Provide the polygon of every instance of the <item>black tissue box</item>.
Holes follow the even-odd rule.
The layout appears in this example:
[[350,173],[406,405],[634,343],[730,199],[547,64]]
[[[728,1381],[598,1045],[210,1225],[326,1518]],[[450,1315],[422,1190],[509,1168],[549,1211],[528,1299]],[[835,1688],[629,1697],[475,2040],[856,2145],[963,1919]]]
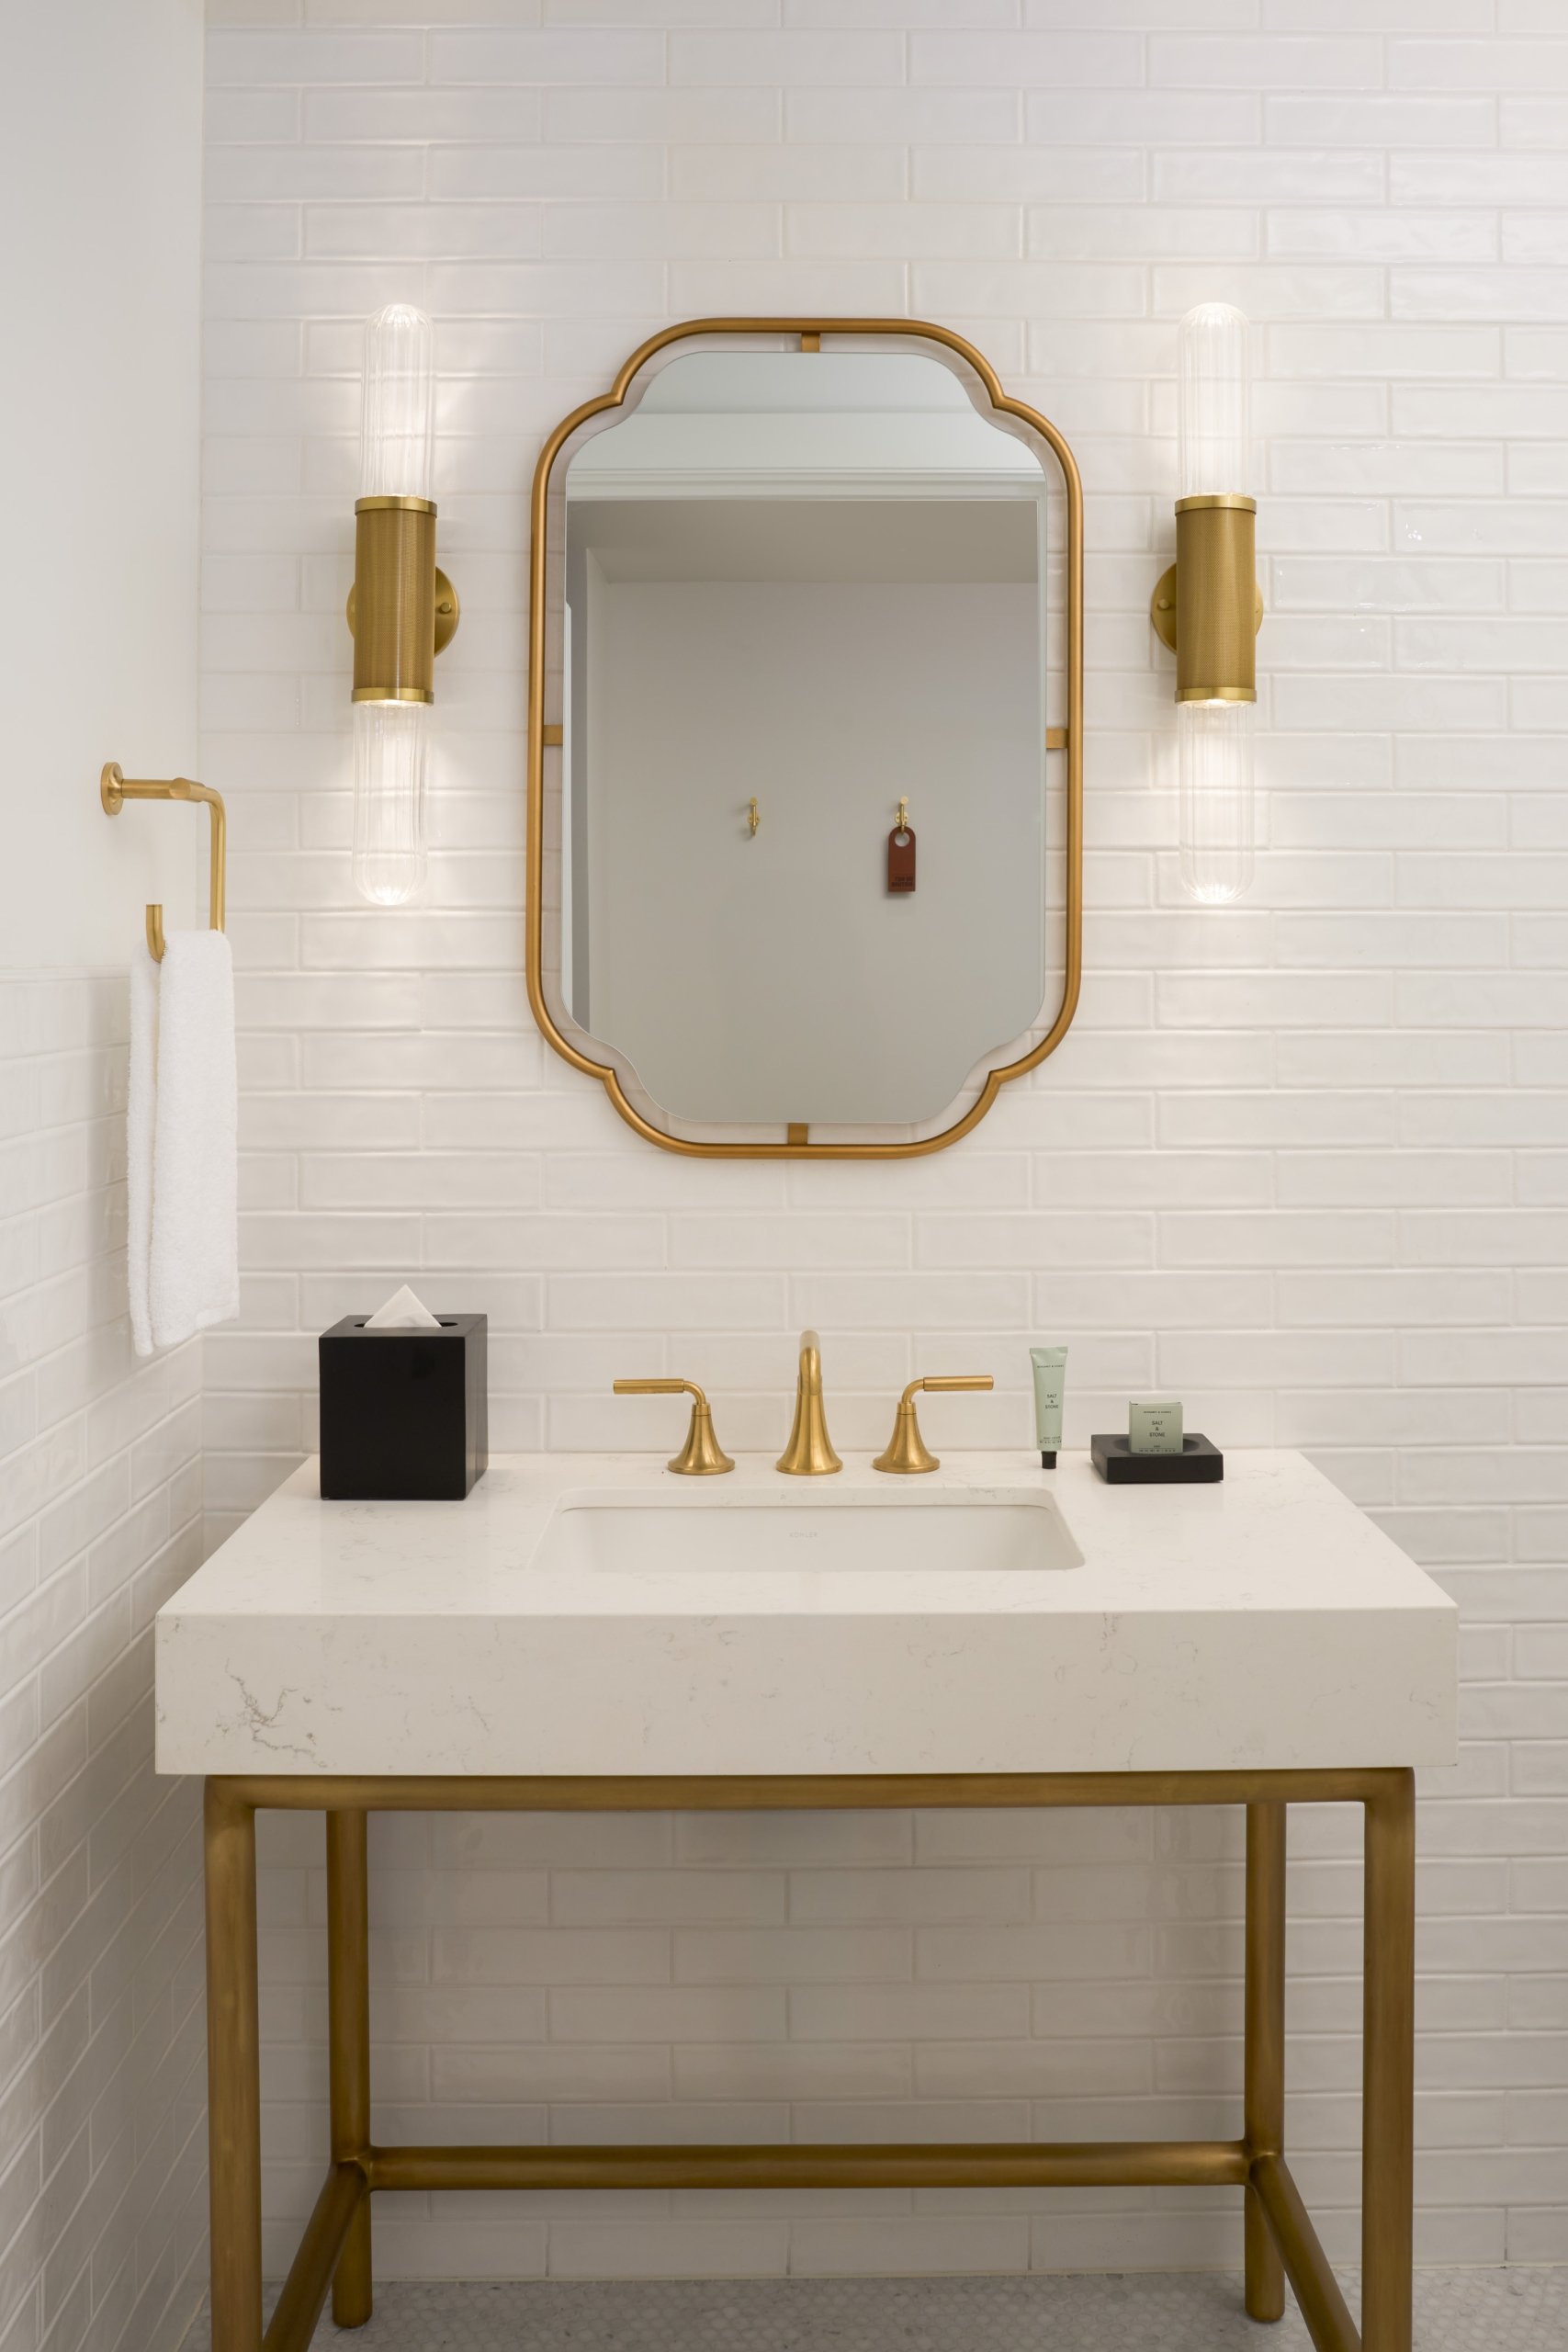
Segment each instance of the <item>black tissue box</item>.
[[1125,1435],[1097,1434],[1091,1437],[1091,1459],[1104,1480],[1111,1484],[1211,1483],[1224,1480],[1224,1453],[1200,1432],[1185,1436],[1181,1453],[1134,1453]]
[[488,1465],[487,1317],[472,1314],[439,1317],[439,1328],[367,1329],[367,1317],[347,1317],[319,1338],[321,1495],[329,1499],[463,1499]]

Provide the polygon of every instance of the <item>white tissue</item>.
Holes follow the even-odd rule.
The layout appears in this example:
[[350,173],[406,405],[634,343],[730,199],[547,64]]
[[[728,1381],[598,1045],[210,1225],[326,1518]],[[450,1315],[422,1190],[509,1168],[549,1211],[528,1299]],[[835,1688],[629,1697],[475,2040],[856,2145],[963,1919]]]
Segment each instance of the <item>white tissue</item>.
[[404,1284],[382,1306],[367,1318],[364,1328],[376,1329],[414,1328],[440,1328],[439,1318],[426,1308],[409,1286]]

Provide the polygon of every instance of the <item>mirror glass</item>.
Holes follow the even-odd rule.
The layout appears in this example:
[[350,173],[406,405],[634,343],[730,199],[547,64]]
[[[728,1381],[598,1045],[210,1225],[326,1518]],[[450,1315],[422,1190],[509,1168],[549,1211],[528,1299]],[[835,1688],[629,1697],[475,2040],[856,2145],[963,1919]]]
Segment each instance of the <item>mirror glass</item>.
[[955,370],[919,353],[708,350],[676,356],[653,376],[637,409],[579,447],[566,469],[559,996],[573,1024],[614,1052],[671,1121],[699,1125],[907,1125],[932,1120],[1039,1020],[1045,986],[1045,562],[1048,478],[1033,440],[976,406]]

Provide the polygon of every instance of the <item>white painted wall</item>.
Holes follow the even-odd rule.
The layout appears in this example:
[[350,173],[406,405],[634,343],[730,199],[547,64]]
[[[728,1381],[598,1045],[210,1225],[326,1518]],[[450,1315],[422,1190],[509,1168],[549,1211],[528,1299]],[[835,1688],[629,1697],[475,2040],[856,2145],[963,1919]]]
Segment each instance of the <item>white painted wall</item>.
[[[226,1527],[311,1442],[314,1333],[412,1272],[435,1305],[490,1310],[497,1444],[671,1448],[669,1400],[612,1400],[615,1374],[680,1370],[709,1385],[726,1446],[780,1446],[799,1327],[820,1325],[835,1442],[879,1446],[913,1371],[992,1368],[998,1392],[932,1404],[931,1442],[1029,1442],[1028,1342],[1069,1340],[1068,1437],[1118,1425],[1128,1394],[1158,1387],[1226,1444],[1303,1444],[1464,1603],[1464,1763],[1423,1791],[1418,2197],[1423,2259],[1568,2257],[1568,1053],[1565,625],[1568,28],[1529,0],[1194,0],[1183,9],[1075,0],[740,0],[704,25],[690,0],[349,7],[227,0],[209,40],[206,759],[235,796],[234,926],[245,1037],[245,1318],[206,1341],[209,1497]],[[521,988],[522,696],[527,483],[542,435],[667,319],[769,307],[916,313],[956,325],[1070,435],[1086,470],[1089,549],[1089,969],[1080,1021],[1062,1051],[953,1151],[889,1167],[693,1166],[653,1152],[533,1035]],[[378,2130],[389,2136],[1232,2131],[1240,2030],[1237,1826],[1205,1815],[376,1823]],[[435,2274],[1235,2264],[1238,2217],[1185,2196],[972,2197],[408,2203],[378,2239],[384,2267]],[[1266,844],[1249,903],[1204,914],[1176,896],[1172,678],[1145,612],[1172,541],[1175,320],[1201,296],[1237,300],[1259,322]],[[404,292],[436,314],[442,363],[441,534],[465,619],[438,673],[433,896],[407,914],[357,909],[348,876],[348,587],[361,313]],[[1301,1819],[1292,1870],[1292,2143],[1335,2255],[1355,2252],[1359,1887],[1352,1826],[1332,1810]],[[317,2188],[324,2143],[320,1830],[299,1822],[267,1844],[268,2221],[275,2260]]]
[[6,560],[0,586],[6,729],[0,800],[0,2343],[7,2352],[173,2352],[204,2289],[205,2186],[199,1791],[152,1773],[151,1617],[197,1562],[201,1528],[200,1345],[134,1361],[124,1311],[126,963],[148,897],[189,921],[204,845],[188,811],[131,811],[112,826],[97,804],[97,771],[109,756],[133,773],[171,774],[196,763],[198,256],[202,19],[197,0],[73,0],[6,10],[0,86],[0,444],[6,450]]
[[0,864],[0,966],[121,967],[146,899],[163,899],[170,923],[190,920],[205,857],[205,818],[197,810],[135,809],[110,824],[97,800],[97,776],[108,758],[131,775],[195,774],[202,7],[199,0],[62,0],[62,6],[7,8],[0,89],[0,211],[9,226],[0,264],[0,446],[6,452],[8,560],[0,570],[0,634],[6,680],[6,752],[0,782],[6,853]]

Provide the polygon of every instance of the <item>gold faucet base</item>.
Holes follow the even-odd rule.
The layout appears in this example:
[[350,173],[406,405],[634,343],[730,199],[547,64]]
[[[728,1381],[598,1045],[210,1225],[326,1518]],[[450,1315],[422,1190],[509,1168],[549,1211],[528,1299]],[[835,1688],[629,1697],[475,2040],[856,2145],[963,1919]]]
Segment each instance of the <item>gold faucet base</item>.
[[795,1409],[789,1441],[775,1465],[780,1474],[797,1476],[829,1475],[840,1471],[842,1465],[828,1434],[822,1396],[820,1342],[817,1332],[808,1330],[801,1335]]
[[899,1404],[893,1435],[886,1451],[874,1461],[873,1467],[877,1471],[892,1475],[918,1475],[934,1471],[940,1467],[940,1458],[933,1455],[925,1444],[919,1427],[914,1402],[912,1397]]
[[667,1467],[673,1474],[695,1476],[721,1475],[734,1470],[734,1461],[719,1448],[714,1430],[710,1409],[705,1403],[694,1408],[687,1440],[680,1453],[669,1461]]

